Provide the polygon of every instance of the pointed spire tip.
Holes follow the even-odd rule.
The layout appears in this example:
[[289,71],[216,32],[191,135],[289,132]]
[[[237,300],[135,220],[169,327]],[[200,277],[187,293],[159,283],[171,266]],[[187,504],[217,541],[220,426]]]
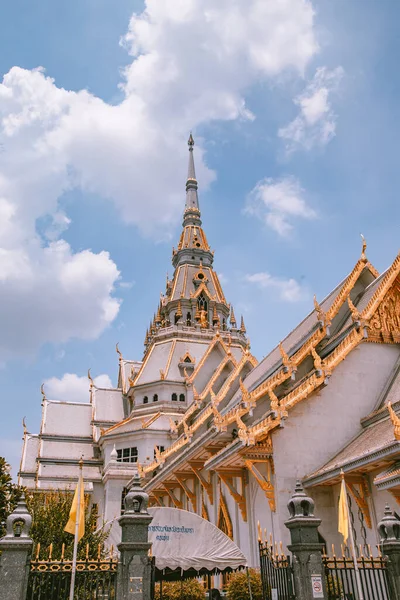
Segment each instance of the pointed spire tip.
[[192,133],[191,131],[189,136],[188,143],[189,148],[193,147],[194,145],[194,140],[192,134]]

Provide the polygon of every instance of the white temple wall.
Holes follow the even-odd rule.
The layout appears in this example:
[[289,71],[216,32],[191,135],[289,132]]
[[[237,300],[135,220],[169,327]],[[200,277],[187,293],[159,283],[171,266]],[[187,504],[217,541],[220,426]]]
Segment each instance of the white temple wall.
[[93,458],[93,447],[92,443],[65,441],[61,439],[57,441],[42,440],[41,447],[41,456],[52,458]]
[[[287,503],[295,487],[296,479],[300,479],[319,468],[347,444],[361,429],[360,420],[372,411],[398,357],[399,349],[393,345],[363,343],[353,350],[347,358],[334,371],[327,386],[295,406],[290,412],[283,429],[275,431],[272,436],[274,452],[275,476],[275,491],[277,510],[274,520],[277,524],[276,533],[286,545],[289,541],[289,533],[282,523],[288,518]],[[316,502],[316,515],[323,517],[322,510],[327,516],[331,513],[328,505],[321,509]],[[318,494],[314,489],[309,489],[311,495]],[[328,532],[326,522],[323,531]]]

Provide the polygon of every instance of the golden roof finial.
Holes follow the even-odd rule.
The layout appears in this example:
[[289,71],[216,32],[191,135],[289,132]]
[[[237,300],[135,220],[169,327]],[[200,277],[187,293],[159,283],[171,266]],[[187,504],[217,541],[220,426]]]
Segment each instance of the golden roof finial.
[[191,131],[189,137],[188,141],[188,145],[189,147],[193,147],[194,145],[194,140],[192,134],[192,133]]
[[170,424],[170,429],[172,433],[176,433],[178,429],[177,425],[170,416],[169,420]]
[[46,397],[44,389],[44,383],[42,383],[41,386],[40,390],[42,395],[42,401],[46,400]]
[[177,310],[175,314],[175,315],[177,318],[181,318],[183,314],[182,311],[181,301],[179,299],[178,303]]
[[283,366],[289,366],[291,363],[290,359],[283,346],[282,342],[279,342],[279,348],[282,359]]
[[119,356],[119,360],[122,360],[123,359],[121,351],[119,349],[119,344],[117,341],[116,346],[116,351]]
[[93,379],[91,375],[91,370],[89,367],[88,371],[87,376],[90,382],[90,386],[91,388],[94,384],[94,383]]
[[231,304],[230,317],[231,326],[234,328],[236,328],[236,320],[233,307]]
[[320,305],[317,300],[315,293],[314,295],[314,307],[317,313],[317,316],[318,320],[324,322],[325,318],[325,313],[322,309]]
[[389,400],[387,407],[388,405],[388,410],[390,417],[391,420],[394,427],[394,435],[396,440],[400,440],[400,419],[392,407],[391,403]]
[[270,406],[271,410],[276,411],[278,410],[279,406],[279,400],[271,387],[268,391],[268,393],[270,397],[271,403],[270,401]]
[[160,306],[158,306],[157,313],[155,319],[155,323],[156,325],[161,323],[161,317]]
[[26,423],[26,417],[24,416],[22,420],[22,423],[24,436],[28,433]]
[[362,247],[361,260],[365,261],[366,263],[367,259],[366,254],[367,245],[366,240],[363,234],[361,232],[362,243]]
[[245,386],[243,382],[242,377],[240,377],[239,380],[239,384],[242,395],[242,398],[244,402],[248,403],[251,399],[251,395],[247,388]]
[[361,315],[353,303],[349,294],[347,299],[349,308],[350,308],[351,313],[353,321],[359,321],[361,317]]
[[311,348],[311,353],[314,360],[314,368],[317,370],[321,370],[322,368],[322,360],[321,358],[316,351],[314,347]]
[[246,329],[245,327],[243,315],[241,315],[241,319],[240,332],[244,334],[246,333]]

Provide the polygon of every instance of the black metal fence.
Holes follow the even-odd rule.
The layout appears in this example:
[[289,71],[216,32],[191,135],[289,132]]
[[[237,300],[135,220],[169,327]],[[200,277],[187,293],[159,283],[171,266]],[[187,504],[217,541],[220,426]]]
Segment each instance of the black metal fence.
[[[63,555],[60,560],[55,560],[50,556],[45,560],[40,560],[38,551],[35,558],[30,563],[30,570],[28,582],[27,600],[68,600],[70,592],[72,560],[65,560]],[[103,559],[99,556],[93,559],[87,556],[84,560],[77,561],[74,596],[74,600],[116,600],[116,592],[118,560],[114,558]]]
[[291,600],[295,598],[293,587],[292,571],[290,563],[290,557],[285,555],[281,548],[278,553],[278,546],[273,547],[273,545],[266,542],[259,541],[259,549],[261,576],[263,595],[263,600]]
[[[356,571],[353,559],[346,557],[334,557],[323,556],[328,594],[328,600],[359,600]],[[362,556],[358,558],[357,563],[362,592],[364,600],[390,600],[387,582],[386,567],[386,560],[382,557],[366,557]]]

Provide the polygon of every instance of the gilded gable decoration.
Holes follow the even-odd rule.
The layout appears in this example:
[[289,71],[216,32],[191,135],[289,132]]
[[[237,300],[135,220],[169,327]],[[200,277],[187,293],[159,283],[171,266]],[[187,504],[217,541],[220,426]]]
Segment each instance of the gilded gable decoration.
[[368,339],[375,342],[392,343],[400,343],[400,280],[398,276],[392,288],[388,291],[369,322],[369,326]]

